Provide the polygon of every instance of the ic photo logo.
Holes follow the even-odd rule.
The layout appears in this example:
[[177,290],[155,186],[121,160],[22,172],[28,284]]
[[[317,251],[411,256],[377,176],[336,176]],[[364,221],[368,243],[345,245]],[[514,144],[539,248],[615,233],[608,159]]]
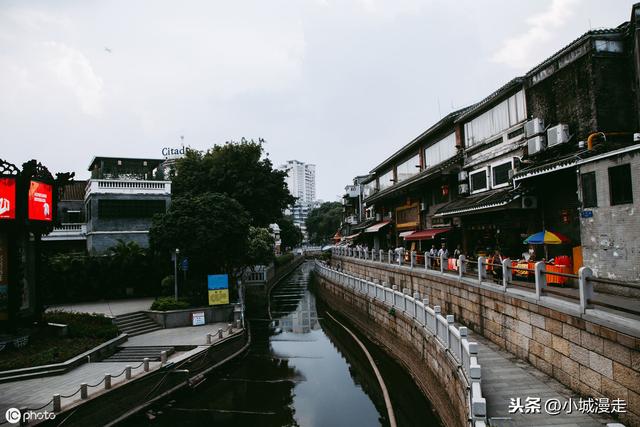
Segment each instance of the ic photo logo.
[[47,411],[40,412],[28,410],[23,413],[17,408],[9,408],[5,413],[5,420],[11,424],[18,424],[22,421],[26,422],[35,420],[40,421],[47,420],[51,420],[55,419],[55,413]]

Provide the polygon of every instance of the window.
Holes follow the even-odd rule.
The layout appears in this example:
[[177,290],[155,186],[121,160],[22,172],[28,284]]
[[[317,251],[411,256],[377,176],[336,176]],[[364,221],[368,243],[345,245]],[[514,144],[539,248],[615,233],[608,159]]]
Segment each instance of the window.
[[610,205],[616,205],[629,203],[633,203],[631,176],[630,163],[618,166],[608,168],[609,179]]
[[425,149],[425,164],[424,168],[427,169],[438,164],[447,159],[453,157],[456,153],[456,147],[455,132],[453,132]]
[[495,188],[508,185],[509,179],[509,172],[512,168],[512,163],[511,161],[504,163],[492,167],[492,187]]
[[393,170],[390,170],[385,173],[379,177],[378,181],[379,181],[378,187],[380,191],[390,187],[394,184],[393,177]]
[[619,53],[623,52],[623,46],[622,41],[618,40],[595,40],[595,50],[599,52],[608,52]]
[[405,161],[397,166],[396,170],[397,178],[397,182],[403,181],[420,172],[420,161],[419,154],[415,154],[415,155]]
[[481,191],[487,189],[487,167],[478,171],[474,172],[470,174],[471,192],[476,192]]
[[467,147],[473,146],[501,133],[520,122],[526,120],[526,113],[524,92],[521,90],[492,108],[464,124],[465,139],[465,143]]
[[582,203],[583,208],[597,207],[596,179],[595,172],[581,174]]
[[98,200],[98,217],[103,218],[150,218],[157,213],[164,213],[166,208],[166,202],[163,200]]

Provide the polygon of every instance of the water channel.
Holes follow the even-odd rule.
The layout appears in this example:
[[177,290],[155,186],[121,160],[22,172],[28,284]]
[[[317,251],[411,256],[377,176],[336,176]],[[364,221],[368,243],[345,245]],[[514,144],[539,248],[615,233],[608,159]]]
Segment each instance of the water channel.
[[[326,315],[327,307],[314,296],[311,277],[312,263],[305,263],[272,290],[270,302],[271,320],[267,314],[250,319],[252,342],[248,351],[245,355],[209,377],[198,387],[185,391],[152,409],[152,416],[142,414],[135,417],[134,423],[159,426],[194,425],[239,426],[388,426],[389,422],[382,391],[365,354],[345,329]],[[384,352],[355,331],[343,318],[339,321],[356,333],[372,355],[389,391],[398,426],[441,425],[430,405],[405,371]]]

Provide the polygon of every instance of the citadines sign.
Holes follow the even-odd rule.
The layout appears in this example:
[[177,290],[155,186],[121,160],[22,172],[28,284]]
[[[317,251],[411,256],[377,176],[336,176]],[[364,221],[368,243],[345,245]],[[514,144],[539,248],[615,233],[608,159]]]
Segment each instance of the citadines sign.
[[227,274],[220,274],[216,275],[208,275],[208,295],[209,305],[218,305],[229,304],[228,276]]
[[16,202],[16,182],[14,178],[0,178],[0,220],[5,219],[15,219],[16,212],[15,208]]
[[52,185],[36,181],[31,181],[30,184],[28,198],[28,220],[52,221]]

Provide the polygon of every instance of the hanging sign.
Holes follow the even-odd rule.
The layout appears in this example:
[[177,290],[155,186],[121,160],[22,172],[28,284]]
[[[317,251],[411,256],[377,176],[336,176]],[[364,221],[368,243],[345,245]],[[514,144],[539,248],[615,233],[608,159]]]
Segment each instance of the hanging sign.
[[209,305],[218,305],[229,304],[228,274],[219,274],[217,275],[208,275],[208,293]]
[[53,192],[52,185],[36,181],[31,181],[30,184],[28,198],[28,220],[48,221],[52,221],[52,196]]
[[0,178],[0,220],[5,219],[15,219],[16,212],[15,208],[16,202],[16,182],[14,178]]

